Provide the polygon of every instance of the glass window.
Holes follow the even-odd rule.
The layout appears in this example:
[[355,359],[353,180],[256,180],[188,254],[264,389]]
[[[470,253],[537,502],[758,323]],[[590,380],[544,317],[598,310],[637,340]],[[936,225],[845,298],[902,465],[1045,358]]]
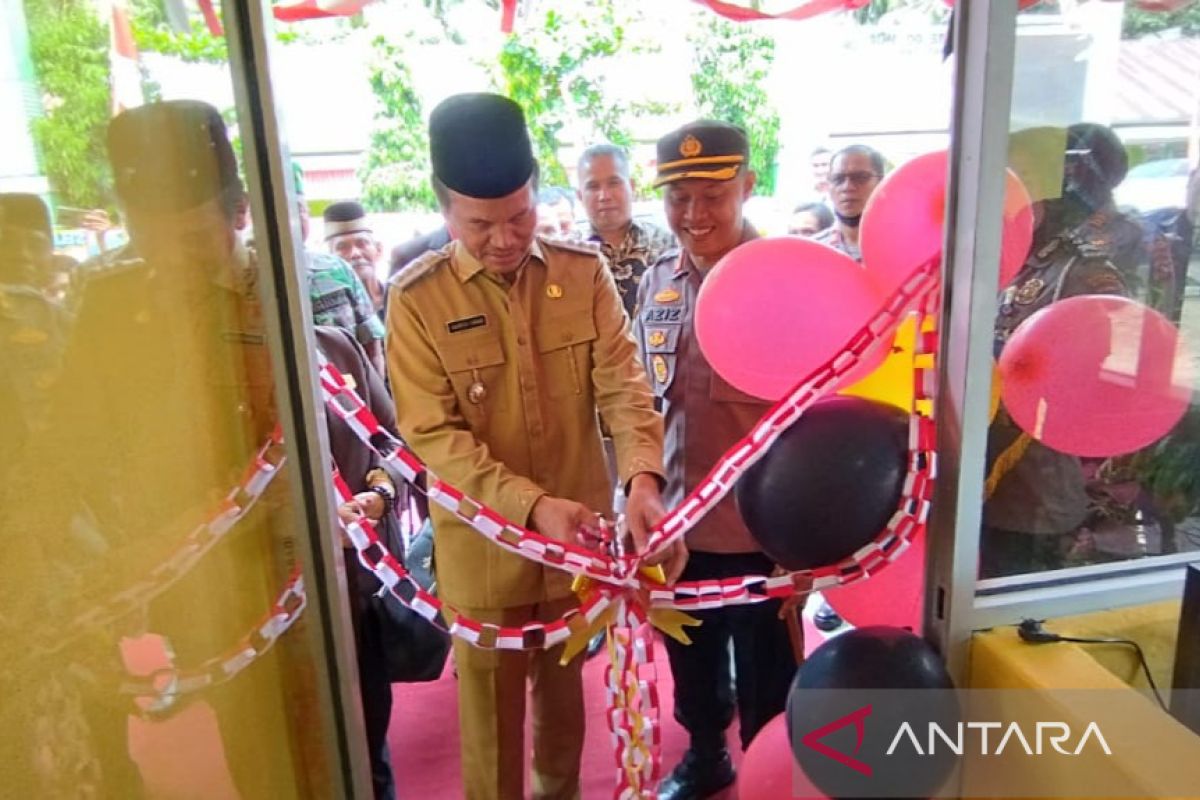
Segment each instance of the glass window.
[[1036,228],[1032,248],[1020,273],[1000,295],[994,342],[1003,401],[989,429],[980,575],[989,578],[1200,551],[1200,410],[1192,401],[1200,332],[1200,299],[1194,242],[1197,208],[1197,115],[1200,108],[1200,41],[1195,32],[1196,7],[1174,14],[1142,10],[1139,3],[1045,2],[1019,15],[1010,129],[1009,163],[1032,193]]
[[[207,65],[206,79],[174,87],[169,99],[137,66],[128,7],[80,0],[0,2],[0,70],[4,146],[0,149],[0,482],[0,529],[7,535],[0,567],[0,719],[0,755],[7,792],[16,797],[242,796],[247,798],[328,797],[340,794],[334,723],[323,678],[323,628],[299,578],[308,526],[295,512],[300,477],[279,434],[279,397],[268,346],[278,334],[264,316],[258,278],[270,267],[246,240],[251,221],[240,167],[231,71],[221,58]],[[202,27],[178,30],[162,19],[163,36],[200,57],[225,49],[225,38]],[[153,14],[153,3],[133,5],[136,13]]]

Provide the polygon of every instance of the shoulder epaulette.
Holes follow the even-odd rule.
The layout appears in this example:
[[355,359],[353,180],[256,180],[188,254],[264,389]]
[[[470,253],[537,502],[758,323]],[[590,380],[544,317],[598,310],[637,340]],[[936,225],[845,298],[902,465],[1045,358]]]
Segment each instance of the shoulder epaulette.
[[544,247],[548,246],[557,249],[593,257],[600,256],[600,251],[598,246],[580,242],[575,242],[562,239],[549,239],[538,236],[538,242]]
[[673,263],[680,257],[681,249],[677,244],[661,252],[655,261],[648,266],[653,267],[663,263]]
[[403,290],[415,284],[434,272],[441,264],[448,264],[450,260],[448,248],[438,250],[428,251],[412,261],[389,279],[389,286],[399,290]]

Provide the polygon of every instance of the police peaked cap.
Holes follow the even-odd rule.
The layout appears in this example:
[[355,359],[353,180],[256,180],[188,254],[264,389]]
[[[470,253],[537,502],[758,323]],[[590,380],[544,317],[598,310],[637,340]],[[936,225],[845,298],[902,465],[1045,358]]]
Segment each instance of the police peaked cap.
[[472,198],[491,199],[507,196],[525,185],[534,173],[535,160],[523,113],[519,105],[508,98],[488,92],[453,95],[441,103],[431,113],[429,125],[430,154],[434,176],[449,189]]
[[205,103],[189,100],[175,100],[141,106],[123,112],[111,120],[108,127],[107,146],[118,197],[127,208],[175,212],[189,210],[241,186],[236,161],[223,119],[215,108]]
[[712,120],[700,120],[686,125],[660,138],[657,143],[657,173],[654,183],[655,188],[674,181],[695,178],[723,181],[733,179],[749,159],[749,143],[745,131],[736,125]]

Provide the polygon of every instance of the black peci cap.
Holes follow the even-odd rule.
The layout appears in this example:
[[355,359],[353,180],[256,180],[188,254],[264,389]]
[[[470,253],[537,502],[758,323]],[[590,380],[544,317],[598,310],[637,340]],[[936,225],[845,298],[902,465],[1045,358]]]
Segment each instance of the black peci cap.
[[205,103],[189,100],[178,100],[151,104],[130,109],[113,118],[108,127],[107,146],[117,194],[122,204],[131,209],[182,211],[197,207],[227,191],[241,187],[236,161],[223,120],[215,108]]
[[535,161],[522,109],[514,101],[499,95],[484,93],[452,95],[432,111],[429,126],[430,152],[433,174],[449,189],[472,198],[491,199],[508,196],[525,184],[534,173]]
[[656,187],[678,180],[697,178],[723,181],[732,179],[749,159],[749,144],[745,132],[738,126],[718,121],[700,120],[686,125],[659,139],[657,145],[657,175],[654,183]]
[[341,201],[330,205],[323,212],[324,224],[324,237],[326,241],[334,237],[345,234],[372,231],[368,223],[365,211],[361,204],[355,201]]

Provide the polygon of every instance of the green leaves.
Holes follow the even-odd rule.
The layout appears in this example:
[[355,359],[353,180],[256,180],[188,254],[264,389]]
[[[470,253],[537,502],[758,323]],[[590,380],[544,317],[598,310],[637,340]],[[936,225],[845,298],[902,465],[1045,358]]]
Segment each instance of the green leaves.
[[412,79],[403,48],[390,43],[381,35],[371,42],[373,57],[369,81],[378,103],[367,156],[359,175],[363,183],[362,204],[370,211],[388,211],[416,209],[436,210],[437,203],[430,184],[431,167],[429,162],[422,105],[413,88]]
[[545,185],[569,186],[567,172],[558,155],[563,136],[569,135],[586,140],[585,144],[602,140],[627,145],[631,140],[627,130],[628,104],[609,94],[603,75],[603,64],[627,47],[626,28],[630,17],[617,18],[613,0],[598,0],[580,8],[567,6],[565,11],[547,9],[540,26],[528,26],[507,39],[499,54],[497,88],[520,104],[524,108]]
[[27,0],[25,4],[32,60],[38,87],[42,97],[43,115],[32,121],[31,130],[39,152],[43,172],[47,175],[56,204],[90,208],[110,206],[110,183],[103,144],[110,103],[108,49],[108,31],[95,14],[95,5],[87,0]]
[[775,46],[773,39],[758,34],[753,26],[726,22],[711,14],[704,17],[698,29],[688,35],[694,49],[694,68],[691,78],[696,107],[702,116],[739,125],[747,132],[751,151],[751,166],[757,173],[756,194],[772,196],[776,180],[775,169],[779,146],[778,137],[780,121],[764,87],[774,60]]

